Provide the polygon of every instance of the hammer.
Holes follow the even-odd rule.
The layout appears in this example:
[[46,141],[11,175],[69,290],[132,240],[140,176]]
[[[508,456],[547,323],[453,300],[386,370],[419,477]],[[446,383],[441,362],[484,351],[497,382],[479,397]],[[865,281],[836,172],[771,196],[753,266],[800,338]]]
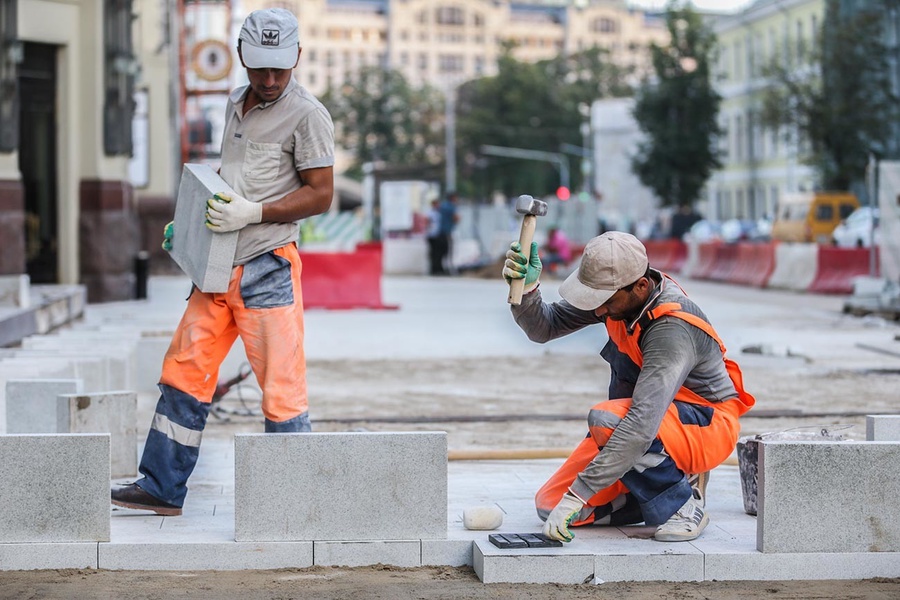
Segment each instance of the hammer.
[[[524,215],[518,240],[522,251],[528,260],[530,256],[531,246],[535,230],[537,216],[546,215],[548,207],[546,202],[535,199],[529,195],[520,195],[516,202],[516,212]],[[524,289],[524,278],[512,279],[509,285],[508,303],[514,305],[520,305]]]

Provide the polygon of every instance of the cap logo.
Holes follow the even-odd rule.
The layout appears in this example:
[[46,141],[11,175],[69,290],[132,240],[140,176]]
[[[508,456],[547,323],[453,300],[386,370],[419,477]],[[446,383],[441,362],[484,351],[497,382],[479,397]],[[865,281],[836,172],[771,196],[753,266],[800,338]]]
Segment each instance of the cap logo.
[[279,30],[273,29],[263,29],[261,39],[261,45],[266,46],[278,46],[280,34]]

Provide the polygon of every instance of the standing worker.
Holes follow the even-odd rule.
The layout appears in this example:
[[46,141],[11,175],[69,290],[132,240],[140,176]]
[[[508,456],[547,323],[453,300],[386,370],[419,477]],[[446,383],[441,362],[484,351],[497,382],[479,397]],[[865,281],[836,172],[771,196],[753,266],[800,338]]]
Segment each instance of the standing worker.
[[538,287],[542,265],[534,242],[527,258],[516,241],[510,246],[502,273],[507,281],[525,278],[525,292],[521,305],[510,307],[516,322],[532,341],[543,343],[597,323],[604,323],[610,339],[600,354],[611,365],[609,400],[595,405],[588,415],[588,435],[536,495],[537,514],[545,521],[542,533],[566,543],[575,537],[568,527],[592,524],[613,526],[640,523],[658,526],[654,538],[660,541],[689,541],[698,537],[710,520],[705,512],[705,489],[709,471],[723,462],[733,452],[740,430],[738,418],[752,407],[756,400],[744,390],[738,365],[725,357],[725,348],[703,312],[688,298],[674,280],[650,267],[645,248],[635,236],[614,230],[594,238],[586,245],[580,267],[559,287],[560,303],[544,304]]
[[[250,84],[232,91],[227,104],[220,176],[237,194],[230,197],[218,194],[207,202],[207,226],[214,232],[240,231],[228,292],[204,293],[194,288],[164,360],[159,386],[161,392],[139,469],[144,478],[111,492],[113,504],[169,516],[180,515],[187,491],[187,480],[194,469],[220,366],[238,334],[243,339],[249,361],[261,388],[266,432],[309,432],[302,296],[300,282],[301,264],[296,245],[299,220],[325,212],[331,204],[333,192],[334,136],[332,119],[324,106],[292,77],[300,55],[297,18],[287,10],[275,8],[251,12],[242,26],[237,48]],[[171,226],[164,247],[171,250]]]

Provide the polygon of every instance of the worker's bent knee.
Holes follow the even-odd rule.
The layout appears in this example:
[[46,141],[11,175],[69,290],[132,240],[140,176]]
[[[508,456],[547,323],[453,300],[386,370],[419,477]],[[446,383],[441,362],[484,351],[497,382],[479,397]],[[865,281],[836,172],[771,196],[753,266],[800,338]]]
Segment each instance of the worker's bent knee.
[[297,416],[286,421],[281,422],[277,422],[265,419],[265,433],[307,433],[312,431],[311,424],[307,411]]

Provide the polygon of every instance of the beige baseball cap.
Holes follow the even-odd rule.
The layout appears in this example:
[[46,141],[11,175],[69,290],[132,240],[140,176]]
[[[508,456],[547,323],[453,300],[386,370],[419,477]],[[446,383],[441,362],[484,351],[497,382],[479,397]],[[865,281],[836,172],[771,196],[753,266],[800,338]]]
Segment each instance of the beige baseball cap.
[[559,288],[560,296],[578,309],[585,310],[594,310],[603,304],[617,291],[635,282],[645,274],[649,264],[645,246],[634,236],[625,232],[611,231],[591,239],[585,247],[579,269],[568,277]]
[[286,9],[272,8],[252,11],[245,20],[239,35],[241,42],[241,54],[245,67],[252,68],[292,69],[296,65],[299,53],[299,26],[296,16]]

